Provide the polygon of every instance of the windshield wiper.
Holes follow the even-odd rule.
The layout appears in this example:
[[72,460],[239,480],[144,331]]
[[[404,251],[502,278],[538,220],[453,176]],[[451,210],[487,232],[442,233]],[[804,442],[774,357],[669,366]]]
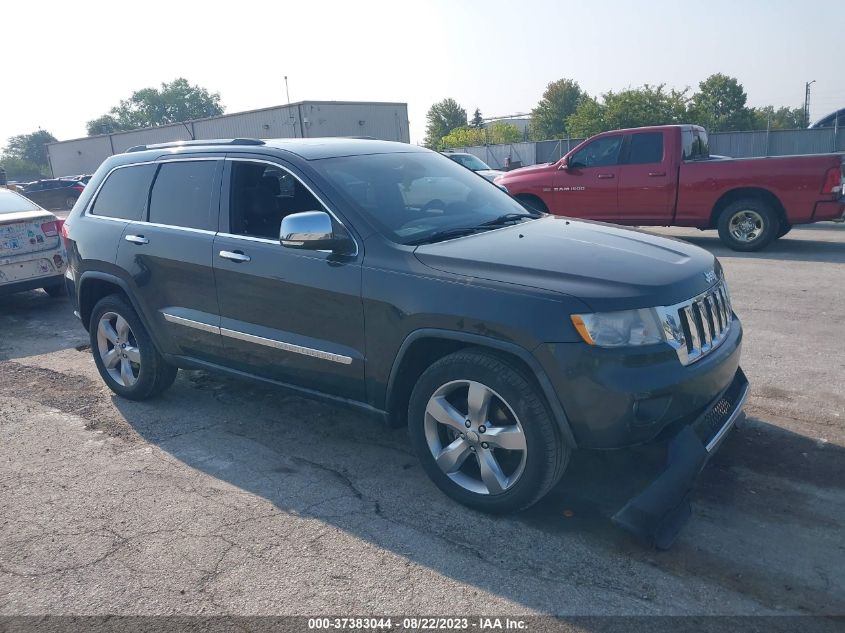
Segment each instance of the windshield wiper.
[[449,239],[460,237],[488,229],[490,227],[482,226],[474,227],[458,227],[437,231],[425,237],[405,242],[406,245],[417,245],[442,241]]
[[498,226],[524,219],[535,219],[541,216],[529,213],[513,212],[512,213],[508,213],[481,224],[478,226],[485,227]]

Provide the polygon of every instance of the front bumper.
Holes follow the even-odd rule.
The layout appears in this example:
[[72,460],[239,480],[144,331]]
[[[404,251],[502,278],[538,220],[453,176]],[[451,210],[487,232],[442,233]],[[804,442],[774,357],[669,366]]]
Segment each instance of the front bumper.
[[738,368],[730,385],[716,397],[701,415],[690,424],[684,426],[668,441],[666,468],[655,480],[613,516],[614,523],[644,539],[661,549],[666,549],[673,543],[680,529],[690,515],[689,494],[698,475],[739,419],[749,390],[749,383],[742,369]]
[[604,349],[580,343],[546,344],[539,346],[534,352],[552,383],[579,448],[613,449],[650,442],[672,427],[688,423],[703,412],[716,395],[728,387],[738,370],[741,352],[742,324],[734,314],[731,326],[721,344],[706,356],[687,366],[681,365],[675,351],[667,344],[634,348]]

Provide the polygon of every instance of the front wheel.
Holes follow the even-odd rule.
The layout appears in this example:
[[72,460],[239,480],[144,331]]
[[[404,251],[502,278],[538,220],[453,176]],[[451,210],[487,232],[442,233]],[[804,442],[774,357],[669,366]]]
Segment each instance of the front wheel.
[[515,196],[516,200],[530,211],[536,213],[548,213],[548,208],[542,200],[536,196],[524,194],[519,194]]
[[507,513],[525,509],[540,500],[559,480],[569,459],[570,450],[563,442],[543,395],[528,376],[498,356],[482,350],[470,350],[455,353],[438,360],[422,374],[412,394],[409,407],[409,430],[413,446],[427,474],[442,491],[455,500],[474,509],[492,513]]
[[177,374],[177,368],[167,363],[158,352],[138,315],[129,303],[121,295],[110,295],[100,300],[93,308],[89,325],[89,332],[92,351],[98,371],[109,388],[118,395],[131,400],[143,400],[161,393],[173,383]]
[[781,224],[779,216],[769,204],[759,199],[751,198],[736,201],[727,206],[720,215],[718,221],[718,230],[720,238],[731,250],[747,252],[760,250],[777,238],[781,229]]

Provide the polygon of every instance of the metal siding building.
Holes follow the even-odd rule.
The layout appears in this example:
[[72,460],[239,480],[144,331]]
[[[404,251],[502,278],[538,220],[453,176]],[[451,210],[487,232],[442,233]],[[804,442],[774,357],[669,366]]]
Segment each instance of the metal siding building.
[[181,140],[223,138],[287,138],[339,136],[370,136],[380,139],[410,143],[407,107],[406,103],[305,101],[298,103],[218,116],[151,128],[101,135],[47,144],[49,160],[54,177],[89,173],[93,173],[103,160],[112,154],[120,153],[133,146]]

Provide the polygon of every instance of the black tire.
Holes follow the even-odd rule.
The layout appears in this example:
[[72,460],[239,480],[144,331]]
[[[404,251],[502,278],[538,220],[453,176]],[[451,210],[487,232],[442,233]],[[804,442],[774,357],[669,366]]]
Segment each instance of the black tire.
[[790,224],[786,223],[782,223],[780,229],[778,233],[777,238],[778,239],[785,236],[787,234],[792,230],[792,226]]
[[78,196],[68,196],[65,201],[65,209],[70,210],[72,209],[78,199]]
[[[474,509],[490,513],[509,513],[526,509],[544,497],[560,479],[568,463],[571,451],[564,441],[543,395],[530,376],[497,354],[476,348],[469,348],[444,357],[429,367],[418,380],[410,399],[409,408],[409,430],[411,441],[425,471],[438,487],[451,498]],[[454,381],[474,381],[488,387],[508,405],[521,424],[526,448],[523,469],[509,488],[495,494],[472,491],[457,483],[438,466],[426,435],[426,409],[430,399],[436,392]],[[476,457],[460,468],[475,468],[478,472],[482,440],[487,436],[478,434],[478,452],[470,453]],[[454,429],[444,427],[448,432],[457,433]],[[506,410],[497,403],[500,412]]]
[[542,200],[533,195],[521,194],[514,196],[520,203],[530,211],[538,213],[548,213],[548,208]]
[[[89,331],[92,353],[98,370],[106,385],[116,394],[129,400],[143,400],[156,396],[172,385],[179,369],[166,362],[158,352],[143,324],[134,309],[123,296],[116,294],[103,298],[94,306],[89,323]],[[99,350],[98,328],[101,318],[107,313],[114,313],[127,321],[140,357],[136,381],[129,386],[118,383],[107,370]]]
[[48,294],[50,298],[60,298],[66,296],[67,292],[64,283],[60,283],[52,285],[43,287],[43,290]]
[[[778,213],[766,202],[757,198],[748,198],[738,200],[728,205],[721,213],[718,220],[718,230],[721,241],[732,250],[744,252],[756,251],[764,248],[777,238],[781,229],[781,222]],[[749,217],[750,226],[755,227],[747,240],[738,239],[731,230],[735,222],[741,221],[743,217]]]

